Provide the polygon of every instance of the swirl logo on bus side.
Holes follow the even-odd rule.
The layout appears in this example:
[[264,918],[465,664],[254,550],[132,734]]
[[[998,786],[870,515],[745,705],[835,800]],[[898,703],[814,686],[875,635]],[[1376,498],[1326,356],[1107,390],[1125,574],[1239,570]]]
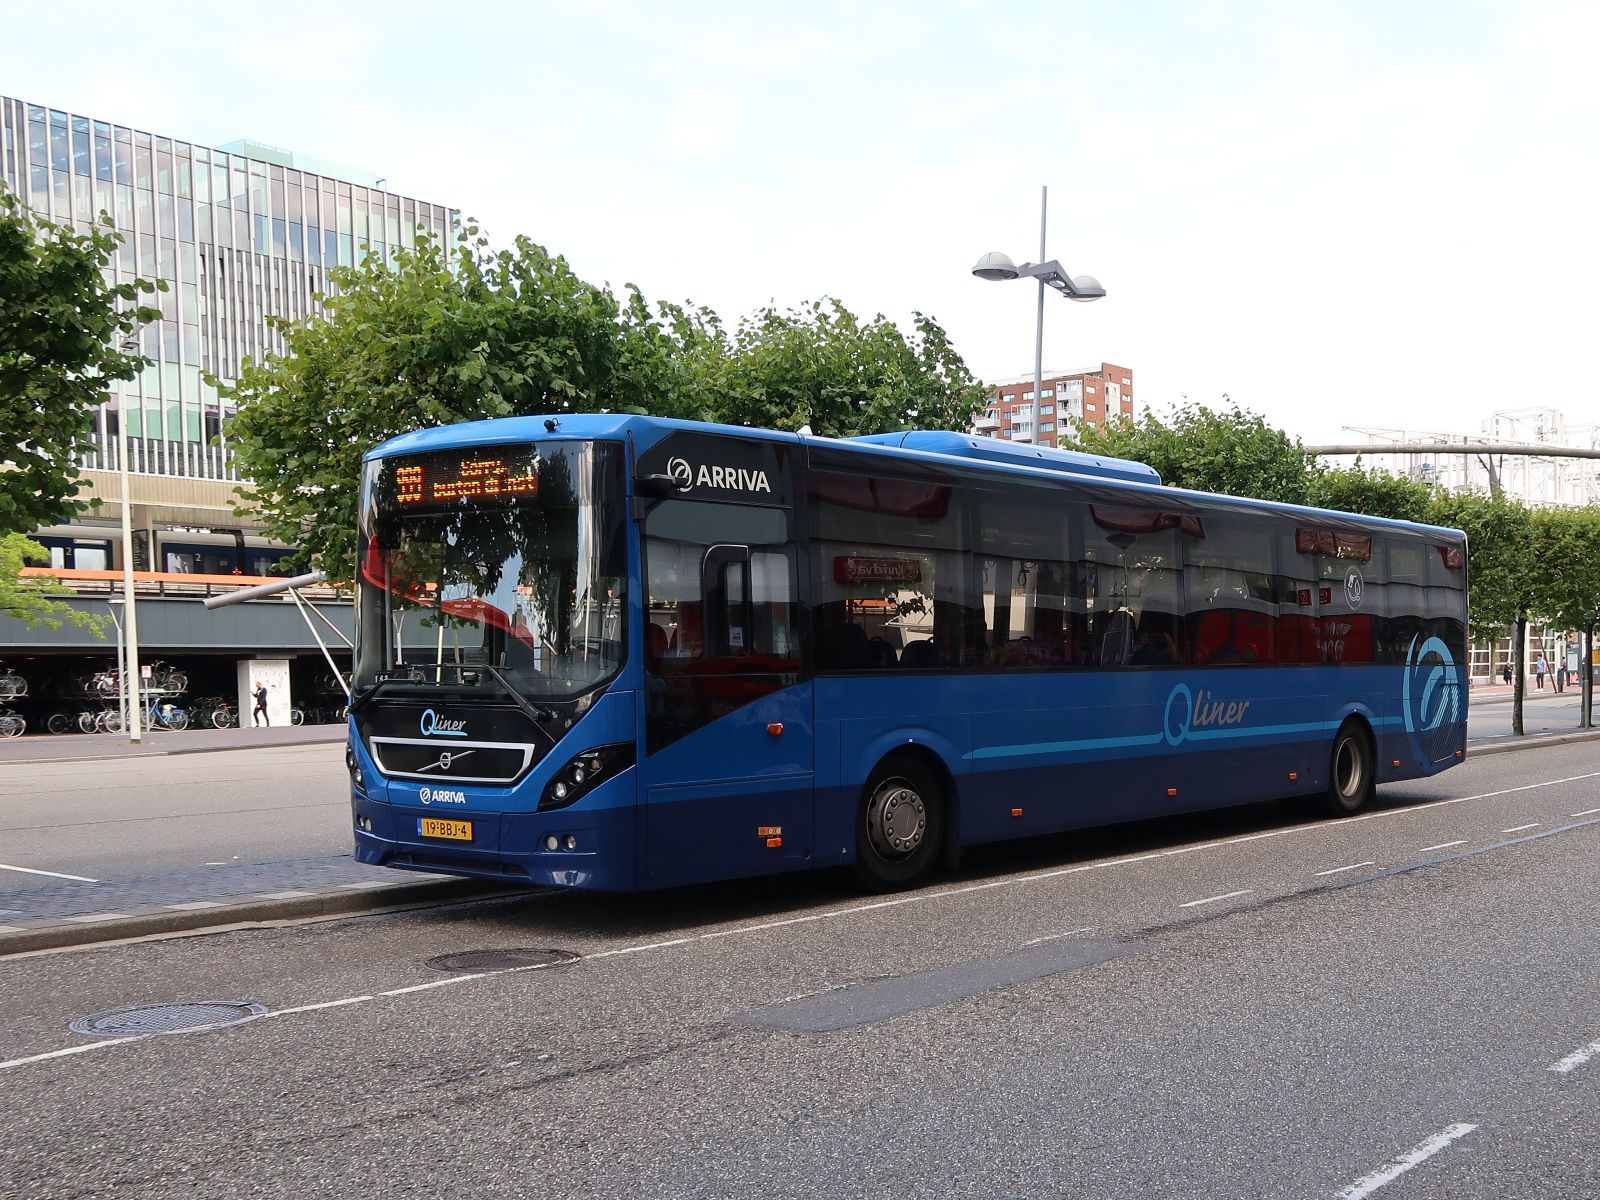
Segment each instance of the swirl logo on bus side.
[[1434,732],[1447,722],[1455,724],[1460,716],[1460,680],[1453,657],[1445,643],[1439,637],[1429,637],[1424,641],[1416,634],[1409,645],[1402,681],[1403,716],[1407,732],[1414,736]]

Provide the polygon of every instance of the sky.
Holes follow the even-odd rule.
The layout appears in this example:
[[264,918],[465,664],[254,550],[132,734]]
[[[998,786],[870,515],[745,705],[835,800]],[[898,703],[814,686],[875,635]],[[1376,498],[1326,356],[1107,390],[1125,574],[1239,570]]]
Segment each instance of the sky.
[[980,379],[1032,373],[1037,285],[978,281],[969,270],[986,250],[1037,260],[1042,188],[1049,188],[1046,258],[1101,280],[1108,297],[1090,305],[1046,295],[1045,370],[1077,371],[1106,361],[1132,368],[1139,409],[1235,402],[1311,444],[1354,440],[1369,426],[1474,434],[1492,411],[1553,406],[1573,425],[1600,424],[1595,341],[1599,324],[1600,2],[1145,0],[867,3],[551,3],[482,1],[468,8],[387,0],[357,7],[291,0],[214,9],[150,0],[135,6],[80,0],[67,12],[27,4],[6,15],[0,93],[210,146],[243,137],[374,170],[392,191],[459,208],[501,245],[522,234],[560,254],[588,281],[712,307],[729,323],[768,304],[787,309],[827,295],[864,317],[932,315]]

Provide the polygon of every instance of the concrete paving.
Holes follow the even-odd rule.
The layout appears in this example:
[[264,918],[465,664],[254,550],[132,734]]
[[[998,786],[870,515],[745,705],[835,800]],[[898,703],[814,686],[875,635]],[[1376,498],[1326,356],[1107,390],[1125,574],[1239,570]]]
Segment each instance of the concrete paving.
[[345,741],[346,727],[341,723],[280,727],[249,727],[226,729],[193,729],[181,731],[145,731],[139,743],[130,743],[126,734],[38,734],[0,742],[0,768],[9,763],[89,760],[135,756],[154,756]]

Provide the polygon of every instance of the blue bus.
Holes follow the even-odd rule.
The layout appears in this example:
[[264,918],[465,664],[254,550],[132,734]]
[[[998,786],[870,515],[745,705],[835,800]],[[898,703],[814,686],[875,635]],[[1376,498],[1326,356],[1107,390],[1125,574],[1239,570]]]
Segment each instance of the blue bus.
[[1465,756],[1466,543],[1455,530],[1166,488],[1143,464],[936,431],[841,439],[621,415],[565,415],[460,424],[398,436],[366,455],[362,486],[350,762],[357,857],[368,864],[550,885],[630,891],[848,863],[870,889],[908,888],[973,844],[1304,794],[1336,816],[1360,811],[1378,783],[1434,775]]

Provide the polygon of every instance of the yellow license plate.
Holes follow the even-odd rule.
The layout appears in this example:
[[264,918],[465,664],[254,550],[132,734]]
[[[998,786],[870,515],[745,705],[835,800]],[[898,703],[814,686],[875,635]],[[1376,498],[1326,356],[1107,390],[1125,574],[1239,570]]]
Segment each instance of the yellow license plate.
[[472,822],[464,820],[434,818],[418,818],[418,832],[420,836],[446,839],[472,841]]

